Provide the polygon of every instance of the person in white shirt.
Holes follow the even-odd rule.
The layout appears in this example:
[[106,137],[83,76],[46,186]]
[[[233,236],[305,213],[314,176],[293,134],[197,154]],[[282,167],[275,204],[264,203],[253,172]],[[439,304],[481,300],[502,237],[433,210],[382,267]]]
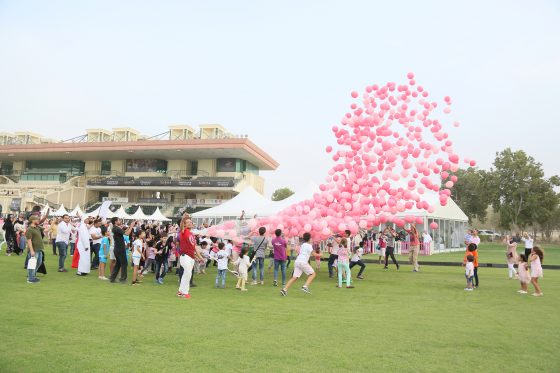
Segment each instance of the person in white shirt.
[[524,243],[524,245],[525,251],[524,249],[525,255],[528,259],[534,246],[534,241],[532,237],[527,233],[529,232],[523,232],[523,235],[521,239]]
[[308,277],[305,283],[300,289],[306,293],[311,294],[309,286],[315,278],[316,274],[309,263],[309,259],[312,252],[313,252],[313,248],[311,244],[311,237],[310,233],[306,232],[303,236],[304,243],[301,245],[299,254],[295,261],[294,267],[294,271],[291,279],[287,283],[281,291],[281,296],[287,296],[288,290],[304,272]]
[[136,285],[142,283],[138,279],[138,274],[140,262],[143,256],[144,242],[146,235],[144,231],[141,231],[138,236],[138,237],[133,243],[132,259],[133,263],[133,270],[132,285]]
[[98,218],[94,220],[94,224],[89,228],[89,232],[92,242],[91,248],[92,256],[92,269],[97,269],[99,265],[99,251],[101,243],[103,236],[100,228],[102,223],[101,219]]
[[364,247],[364,241],[360,241],[359,246],[354,250],[350,260],[350,264],[349,268],[351,269],[356,265],[357,265],[361,267],[359,272],[357,276],[358,279],[363,279],[362,275],[364,271],[366,266],[361,259],[362,256],[364,252],[363,245]]
[[465,266],[465,276],[467,283],[467,287],[464,289],[467,291],[471,291],[473,290],[473,286],[474,266],[474,256],[472,255],[468,255],[467,258],[467,262]]
[[248,291],[245,286],[247,280],[248,274],[248,269],[255,260],[251,261],[248,255],[248,248],[244,247],[240,254],[234,263],[234,264],[238,269],[238,280],[236,288],[242,291]]
[[217,289],[221,278],[221,284],[220,288],[225,288],[226,276],[227,271],[228,267],[228,260],[229,256],[224,248],[225,246],[223,242],[218,243],[218,252],[211,254],[211,258],[217,262],[217,268],[218,272],[215,281],[215,286]]
[[70,223],[70,218],[68,214],[64,214],[62,217],[62,221],[59,223],[55,240],[56,245],[58,250],[59,258],[58,272],[68,272],[64,267],[64,263],[67,256],[67,251],[69,243],[71,233],[73,228]]

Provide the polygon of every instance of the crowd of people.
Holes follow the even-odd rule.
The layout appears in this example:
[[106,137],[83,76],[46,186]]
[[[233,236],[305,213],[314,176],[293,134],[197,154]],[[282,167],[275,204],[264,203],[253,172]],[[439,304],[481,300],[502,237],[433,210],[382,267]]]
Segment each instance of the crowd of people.
[[[67,272],[67,257],[72,256],[71,267],[76,269],[76,276],[86,276],[93,272],[101,281],[128,283],[128,266],[133,267],[131,285],[141,285],[146,274],[153,273],[156,284],[163,284],[167,275],[174,272],[178,277],[179,286],[177,296],[190,299],[190,288],[197,286],[193,281],[195,274],[205,274],[209,266],[216,266],[215,288],[225,288],[227,272],[237,276],[236,288],[245,292],[249,275],[251,275],[251,285],[264,285],[267,250],[270,261],[267,269],[274,269],[272,285],[281,287],[281,295],[286,296],[290,287],[304,274],[308,277],[300,290],[311,294],[309,287],[322,263],[323,252],[318,243],[313,243],[308,233],[299,238],[286,238],[279,228],[269,237],[264,226],[249,234],[248,241],[242,243],[193,233],[194,224],[186,212],[178,224],[141,224],[132,221],[127,227],[118,217],[107,220],[89,217],[73,218],[67,215],[49,220],[36,206],[27,217],[10,215],[5,220],[3,226],[8,255],[22,255],[27,247],[25,266],[28,272],[27,283],[38,283],[37,272],[47,273],[44,265],[46,245],[52,246],[53,255],[58,257],[58,272]],[[355,266],[360,267],[356,278],[362,281],[366,269],[364,245],[369,241],[374,243],[379,262],[388,270],[390,258],[397,270],[401,268],[395,256],[396,242],[401,241],[409,248],[409,260],[415,273],[419,271],[418,256],[421,244],[429,244],[432,239],[428,232],[419,233],[414,225],[398,232],[389,225],[379,231],[362,231],[353,236],[349,230],[330,238],[324,243],[329,255],[327,262],[329,278],[337,278],[337,287],[354,288],[351,273]],[[542,275],[543,250],[533,245],[533,239],[525,232],[521,238],[525,245],[525,251],[517,255],[517,240],[513,237],[505,237],[509,278],[519,278],[521,285],[520,293],[527,294],[527,286],[530,281],[535,288],[534,296],[543,296],[538,280]],[[476,230],[469,230],[464,240],[467,250],[463,259],[467,284],[465,290],[470,291],[479,287],[478,268],[478,249],[480,238]],[[294,260],[291,276],[286,273]],[[315,271],[310,265],[311,258],[315,263]]]

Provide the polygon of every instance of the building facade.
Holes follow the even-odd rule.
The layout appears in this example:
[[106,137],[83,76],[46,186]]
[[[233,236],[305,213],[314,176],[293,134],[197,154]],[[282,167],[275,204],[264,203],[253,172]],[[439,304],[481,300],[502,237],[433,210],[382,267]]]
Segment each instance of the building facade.
[[219,124],[200,125],[198,130],[186,125],[169,126],[167,131],[154,136],[145,136],[130,127],[115,128],[111,131],[103,129],[88,129],[85,135],[63,141],[48,139],[33,133],[0,133],[0,202],[3,212],[14,211],[23,211],[39,203],[56,207],[62,204],[69,209],[79,205],[88,210],[108,198],[116,204],[131,208],[137,205],[158,207],[168,216],[175,215],[184,210],[197,211],[218,205],[236,195],[249,185],[262,194],[264,190],[264,179],[258,174],[263,170],[275,170],[279,164],[244,135],[233,135]]

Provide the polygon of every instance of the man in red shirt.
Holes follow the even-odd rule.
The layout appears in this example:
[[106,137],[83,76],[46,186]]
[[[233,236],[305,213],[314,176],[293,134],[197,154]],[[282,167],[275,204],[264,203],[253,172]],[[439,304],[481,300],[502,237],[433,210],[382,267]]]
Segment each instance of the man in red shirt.
[[190,231],[194,226],[191,219],[187,216],[186,216],[181,220],[179,236],[180,254],[179,263],[183,269],[183,273],[177,295],[182,298],[189,299],[190,281],[194,265],[196,259],[203,260],[196,250],[196,241],[195,237]]

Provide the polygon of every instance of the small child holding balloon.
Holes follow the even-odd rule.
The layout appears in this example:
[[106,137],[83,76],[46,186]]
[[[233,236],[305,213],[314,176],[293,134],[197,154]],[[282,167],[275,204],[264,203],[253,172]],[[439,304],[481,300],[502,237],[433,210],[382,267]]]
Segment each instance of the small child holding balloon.
[[251,266],[252,262],[249,257],[248,252],[248,248],[244,246],[239,256],[233,264],[238,268],[238,280],[236,288],[242,291],[248,291],[245,286],[248,276],[248,268]]

